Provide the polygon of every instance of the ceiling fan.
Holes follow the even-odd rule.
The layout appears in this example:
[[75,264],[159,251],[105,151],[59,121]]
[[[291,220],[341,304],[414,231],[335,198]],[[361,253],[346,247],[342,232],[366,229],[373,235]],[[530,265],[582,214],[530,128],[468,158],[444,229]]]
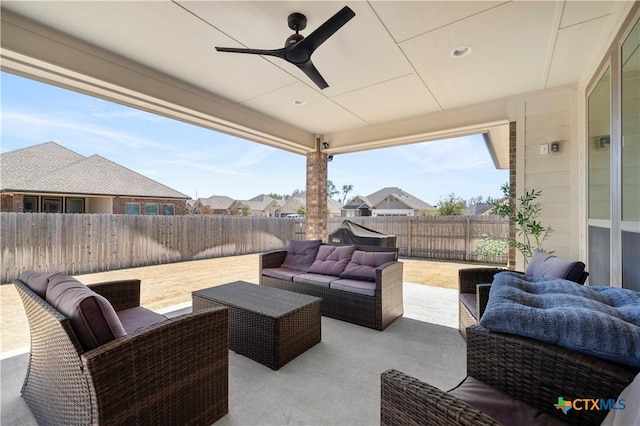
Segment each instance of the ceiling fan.
[[340,28],[356,15],[349,7],[345,6],[309,35],[306,38],[298,32],[306,28],[307,20],[306,16],[300,13],[293,13],[288,16],[288,27],[296,32],[286,39],[284,48],[269,50],[241,48],[234,48],[216,47],[216,51],[225,52],[241,53],[274,56],[281,58],[295,65],[301,70],[321,89],[328,87],[327,83],[314,65],[311,60],[311,56],[314,51]]

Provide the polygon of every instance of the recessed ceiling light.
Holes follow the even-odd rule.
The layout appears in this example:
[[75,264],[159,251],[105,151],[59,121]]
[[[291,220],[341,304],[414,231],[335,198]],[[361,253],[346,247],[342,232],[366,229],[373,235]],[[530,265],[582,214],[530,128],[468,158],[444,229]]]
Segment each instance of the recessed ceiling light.
[[299,99],[295,99],[291,102],[295,105],[298,106],[302,106],[306,104],[307,103],[303,100]]
[[466,45],[465,46],[461,46],[455,49],[450,53],[451,57],[456,58],[458,58],[466,56],[471,53],[472,48],[470,46]]

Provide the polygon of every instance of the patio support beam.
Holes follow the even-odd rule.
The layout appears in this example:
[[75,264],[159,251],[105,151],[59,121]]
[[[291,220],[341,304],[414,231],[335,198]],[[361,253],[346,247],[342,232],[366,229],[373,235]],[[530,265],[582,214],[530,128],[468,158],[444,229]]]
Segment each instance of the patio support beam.
[[321,239],[326,242],[327,232],[327,154],[321,151],[322,137],[316,136],[316,150],[307,154],[306,206],[306,240]]

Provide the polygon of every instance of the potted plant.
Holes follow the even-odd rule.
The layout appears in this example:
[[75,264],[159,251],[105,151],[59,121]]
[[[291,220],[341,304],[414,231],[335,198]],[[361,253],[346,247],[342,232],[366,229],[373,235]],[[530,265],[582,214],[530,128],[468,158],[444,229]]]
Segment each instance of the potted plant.
[[523,255],[526,266],[535,249],[544,251],[543,244],[549,237],[554,230],[550,227],[542,225],[539,219],[541,212],[541,204],[537,200],[542,191],[532,189],[517,199],[508,183],[501,186],[504,198],[493,202],[491,213],[510,220],[510,235],[505,239],[499,238],[492,235],[484,235],[482,242],[479,246],[479,250],[487,255],[496,255],[496,251],[501,250],[501,254],[506,247],[504,244],[517,249]]

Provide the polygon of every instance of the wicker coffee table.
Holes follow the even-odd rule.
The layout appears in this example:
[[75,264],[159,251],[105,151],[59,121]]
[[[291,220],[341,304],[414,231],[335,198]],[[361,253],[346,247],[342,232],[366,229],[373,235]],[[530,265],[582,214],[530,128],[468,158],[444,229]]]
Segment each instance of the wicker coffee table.
[[320,304],[322,299],[310,296],[240,281],[192,292],[193,312],[215,305],[224,305],[229,307],[229,348],[235,352],[250,358],[276,370],[317,343],[321,342],[321,325]]

